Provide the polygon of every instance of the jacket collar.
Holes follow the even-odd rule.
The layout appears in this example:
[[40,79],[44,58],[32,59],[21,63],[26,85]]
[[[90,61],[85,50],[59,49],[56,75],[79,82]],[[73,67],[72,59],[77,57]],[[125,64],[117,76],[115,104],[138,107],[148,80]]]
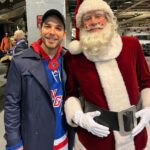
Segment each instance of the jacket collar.
[[34,51],[32,47],[31,47],[27,50],[22,52],[22,53],[21,57],[24,58],[30,58],[41,59],[41,57],[36,53]]
[[[30,67],[32,68],[29,69],[30,72],[33,76],[40,84],[46,91],[50,97],[49,90],[49,86],[47,80],[47,76],[45,75],[45,71],[42,63],[41,62],[41,56],[34,51],[32,47],[29,48],[29,49],[23,52],[22,53],[21,57],[23,58],[34,59],[38,61],[34,61],[34,65]],[[63,80],[63,86],[65,86],[66,78],[66,74],[64,70],[64,69],[63,70],[62,68]],[[65,48],[63,48],[61,53],[63,56],[66,52]],[[62,63],[62,67],[64,68],[64,67]],[[63,63],[63,59],[62,62]]]

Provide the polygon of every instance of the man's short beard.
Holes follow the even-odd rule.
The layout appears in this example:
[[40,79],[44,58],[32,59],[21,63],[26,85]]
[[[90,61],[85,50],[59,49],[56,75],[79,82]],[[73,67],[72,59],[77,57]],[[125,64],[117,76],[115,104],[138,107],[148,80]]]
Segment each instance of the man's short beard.
[[80,39],[81,45],[83,49],[83,51],[89,51],[88,53],[95,55],[95,54],[99,53],[99,52],[104,50],[105,46],[106,48],[109,42],[110,44],[110,42],[114,35],[115,31],[115,30],[112,24],[110,23],[109,23],[103,28],[105,29],[103,29],[98,32],[91,32],[84,30],[86,29],[81,29],[80,32]]

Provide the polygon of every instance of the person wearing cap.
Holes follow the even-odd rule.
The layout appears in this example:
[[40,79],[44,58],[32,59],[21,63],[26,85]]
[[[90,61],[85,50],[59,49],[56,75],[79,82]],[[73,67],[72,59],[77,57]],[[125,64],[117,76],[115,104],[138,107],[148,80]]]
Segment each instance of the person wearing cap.
[[4,111],[5,132],[6,130],[5,136],[7,143],[6,150],[51,150],[53,149],[58,150],[68,150],[67,124],[65,118],[63,111],[64,88],[65,76],[63,69],[63,55],[65,52],[65,48],[63,48],[61,44],[66,35],[65,26],[65,20],[62,14],[58,10],[54,9],[50,9],[43,15],[41,23],[40,32],[41,38],[31,44],[30,49],[29,47],[26,51],[22,51],[18,53],[12,58],[7,79],[5,102]]
[[135,150],[146,150],[150,149],[148,134],[146,126],[149,125],[150,117],[150,73],[139,41],[134,37],[121,37],[118,33],[116,19],[110,6],[104,0],[83,0],[79,7],[76,17],[76,24],[80,31],[80,40],[72,41],[68,47],[70,51],[65,54],[64,61],[67,75],[66,88],[66,98],[64,106],[66,116],[68,124],[76,128],[74,150],[128,150],[126,149]]

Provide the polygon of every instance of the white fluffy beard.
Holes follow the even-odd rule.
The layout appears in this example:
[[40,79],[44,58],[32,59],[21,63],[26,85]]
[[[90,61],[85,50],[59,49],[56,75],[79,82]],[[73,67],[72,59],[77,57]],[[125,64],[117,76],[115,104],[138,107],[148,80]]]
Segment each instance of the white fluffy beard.
[[112,24],[110,23],[109,23],[105,26],[106,27],[98,32],[89,32],[84,29],[81,29],[80,32],[80,37],[81,47],[83,50],[84,54],[88,57],[92,58],[98,56],[99,54],[101,55],[105,55],[108,51],[107,47],[108,47],[109,43],[110,44],[113,37],[115,33],[115,30]]

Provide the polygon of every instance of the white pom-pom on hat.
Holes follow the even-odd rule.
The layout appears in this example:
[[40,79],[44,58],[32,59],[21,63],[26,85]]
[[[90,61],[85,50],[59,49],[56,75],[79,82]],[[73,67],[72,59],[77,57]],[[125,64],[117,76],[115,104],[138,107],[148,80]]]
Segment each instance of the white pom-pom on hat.
[[76,55],[76,54],[80,54],[82,51],[80,43],[80,41],[76,40],[72,41],[71,43],[69,43],[68,47],[67,47],[70,53]]

